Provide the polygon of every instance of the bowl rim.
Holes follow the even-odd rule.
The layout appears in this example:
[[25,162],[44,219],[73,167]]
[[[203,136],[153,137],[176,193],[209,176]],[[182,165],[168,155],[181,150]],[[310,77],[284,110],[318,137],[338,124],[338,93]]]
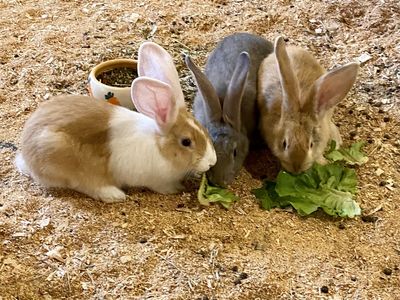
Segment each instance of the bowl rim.
[[101,73],[113,69],[117,67],[121,68],[122,67],[131,67],[136,70],[137,70],[137,60],[132,59],[118,58],[119,59],[114,59],[105,61],[98,64],[92,69],[89,75],[89,83],[90,85],[92,80],[93,81],[98,85],[117,90],[122,90],[131,89],[131,87],[118,87],[110,85],[105,84],[97,80],[97,76]]

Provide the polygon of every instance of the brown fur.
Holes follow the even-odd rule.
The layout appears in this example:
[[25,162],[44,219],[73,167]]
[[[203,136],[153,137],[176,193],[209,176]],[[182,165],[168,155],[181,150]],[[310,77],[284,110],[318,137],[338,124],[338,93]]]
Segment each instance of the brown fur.
[[[79,96],[60,96],[41,104],[26,123],[22,135],[22,155],[33,177],[42,183],[48,186],[65,186],[73,188],[80,182],[101,181],[106,184],[111,184],[111,179],[108,174],[107,166],[110,153],[107,142],[108,132],[108,124],[113,108],[110,104],[89,97]],[[63,105],[59,105],[58,101],[63,101]],[[70,178],[75,178],[76,181],[71,182]]]
[[[199,160],[203,157],[206,151],[207,141],[212,143],[208,134],[198,121],[194,119],[192,115],[184,107],[179,110],[176,123],[172,127],[166,136],[160,136],[157,141],[158,141],[159,148],[162,155],[173,163],[177,169],[185,169],[191,166],[195,166]],[[186,147],[181,144],[182,138],[189,138],[192,142],[191,147]],[[198,126],[194,129],[190,121],[191,121]]]
[[[282,106],[283,97],[276,57],[275,55],[268,56],[262,63],[259,70],[259,83],[258,104],[261,114],[261,121],[260,128],[262,135],[274,154],[279,158],[284,168],[290,171],[304,170],[311,166],[313,160],[322,157],[322,151],[314,148],[313,158],[314,159],[310,159],[309,146],[312,139],[316,145],[326,143],[329,138],[329,127],[330,117],[329,115],[326,122],[321,122],[316,117],[315,111],[314,90],[315,81],[326,72],[311,54],[304,50],[296,47],[287,47],[287,52],[292,69],[299,85],[299,93],[297,109],[284,110]],[[282,141],[285,136],[291,136],[290,144],[295,145],[288,151],[288,155],[283,155]]]
[[[311,54],[301,48],[293,47],[286,47],[291,64],[299,83],[300,89],[300,107],[304,107],[304,104],[314,97],[314,93],[310,93],[313,88],[315,82],[319,77],[325,73],[324,69]],[[262,63],[259,70],[259,86],[262,92],[258,94],[258,101],[261,109],[266,110],[270,113],[274,113],[280,116],[281,112],[282,98],[282,92],[277,64],[275,55],[269,55]]]

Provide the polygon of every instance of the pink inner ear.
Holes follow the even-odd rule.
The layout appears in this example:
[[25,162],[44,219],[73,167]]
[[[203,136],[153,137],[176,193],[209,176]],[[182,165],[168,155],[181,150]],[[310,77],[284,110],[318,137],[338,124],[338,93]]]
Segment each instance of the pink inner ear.
[[161,105],[156,108],[156,114],[162,123],[167,123],[167,121],[170,109],[170,105],[169,105],[165,107],[162,106],[162,102]]
[[168,84],[171,88],[175,98],[179,107],[185,106],[184,99],[179,80],[179,77],[172,58],[168,52],[164,49],[158,45],[152,42],[146,42],[141,45],[139,49],[138,62],[138,72],[140,77],[144,77],[143,76],[155,79]]
[[343,86],[348,84],[344,82],[348,79],[337,78],[337,76],[325,76],[320,84],[319,82],[318,89],[316,95],[317,105],[317,109],[319,113],[324,113],[336,105],[345,97],[347,93],[349,88],[344,88]]
[[145,77],[139,77],[133,81],[131,91],[134,104],[137,110],[141,113],[155,120],[161,128],[169,125],[174,122],[176,118],[175,107],[175,101],[170,86],[160,81]]
[[317,102],[317,108],[319,112],[320,112],[327,109],[335,104],[335,100],[334,95],[332,88],[329,84],[325,84],[324,86],[320,87],[318,91],[316,96]]
[[351,88],[355,81],[357,73],[358,68],[358,64],[351,63],[339,68],[338,68],[323,75],[318,79],[316,83],[317,91],[316,93],[317,107],[319,113],[323,113],[338,104],[347,94]]

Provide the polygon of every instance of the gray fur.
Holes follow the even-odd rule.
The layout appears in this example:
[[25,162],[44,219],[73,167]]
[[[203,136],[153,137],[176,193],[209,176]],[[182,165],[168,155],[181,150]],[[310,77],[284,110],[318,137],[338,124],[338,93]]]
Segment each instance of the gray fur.
[[[257,128],[258,114],[256,106],[258,69],[263,59],[273,52],[273,44],[259,36],[247,33],[235,33],[223,39],[209,56],[205,68],[205,76],[200,74],[196,66],[188,64],[194,75],[197,83],[208,79],[215,90],[213,91],[198,85],[199,90],[194,101],[194,115],[207,129],[213,141],[217,156],[217,164],[209,170],[208,177],[215,185],[226,186],[232,182],[242,166],[249,150],[249,141]],[[219,107],[214,103],[209,106],[208,102],[213,100],[216,91],[222,110],[222,117],[218,120],[213,119],[209,116],[211,107]],[[246,57],[251,59],[247,76],[244,72],[246,67]],[[240,115],[239,123],[234,116],[236,112]],[[219,115],[218,112],[211,112],[211,115]],[[241,107],[240,111],[236,111],[235,107]]]

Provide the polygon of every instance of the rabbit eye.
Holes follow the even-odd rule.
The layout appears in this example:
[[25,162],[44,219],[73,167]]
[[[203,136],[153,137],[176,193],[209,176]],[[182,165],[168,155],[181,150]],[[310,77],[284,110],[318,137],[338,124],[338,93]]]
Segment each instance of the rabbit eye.
[[190,147],[192,142],[190,138],[183,138],[181,141],[182,146],[186,147]]
[[236,147],[233,152],[233,156],[236,157],[237,156],[237,152]]
[[286,150],[287,148],[287,143],[285,139],[282,144],[283,149]]
[[310,142],[310,148],[313,148],[314,143],[312,142]]

